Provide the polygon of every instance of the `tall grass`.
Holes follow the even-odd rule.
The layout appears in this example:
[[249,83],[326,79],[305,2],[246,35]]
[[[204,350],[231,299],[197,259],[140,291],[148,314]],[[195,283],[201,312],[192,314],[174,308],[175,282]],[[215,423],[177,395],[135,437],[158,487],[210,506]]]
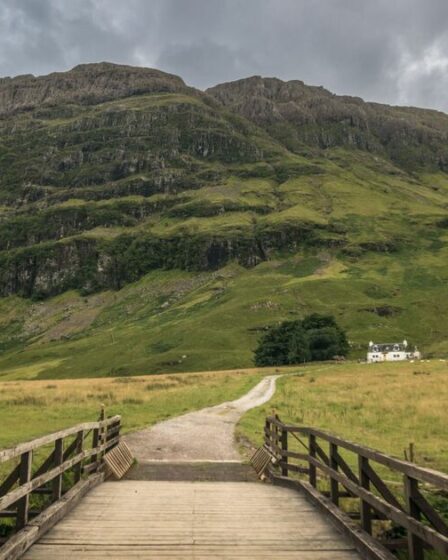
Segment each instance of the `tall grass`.
[[96,419],[101,405],[105,406],[108,414],[122,414],[124,431],[136,429],[170,417],[240,397],[252,387],[267,371],[262,373],[257,370],[235,371],[151,376],[53,381],[50,385],[47,381],[14,381],[0,383],[0,415],[1,421],[0,448],[11,446],[19,442],[39,436],[83,421]]
[[277,392],[269,404],[248,412],[241,421],[239,429],[243,435],[256,442],[261,441],[264,416],[274,408],[285,422],[322,428],[357,442],[399,457],[404,458],[404,449],[414,442],[416,463],[448,472],[448,443],[447,439],[448,413],[448,362],[436,360],[423,363],[371,364],[373,365],[352,363],[306,367],[301,370],[299,375],[285,377],[279,380]]

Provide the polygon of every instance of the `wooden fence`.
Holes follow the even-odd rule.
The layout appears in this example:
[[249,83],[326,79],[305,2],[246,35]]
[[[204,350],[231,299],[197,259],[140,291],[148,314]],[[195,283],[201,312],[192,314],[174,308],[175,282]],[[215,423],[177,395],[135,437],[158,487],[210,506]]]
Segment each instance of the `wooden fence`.
[[448,556],[448,527],[446,522],[431,503],[435,496],[448,497],[448,475],[401,460],[314,428],[286,425],[276,416],[266,418],[264,433],[265,446],[274,456],[267,472],[274,482],[299,488],[307,493],[313,502],[332,515],[333,519],[348,533],[365,557],[384,560],[396,558],[392,553],[404,548],[408,550],[409,560],[424,560],[427,550],[437,551],[443,558]]
[[3,529],[9,529],[2,539],[0,550],[0,560],[19,558],[24,551],[50,528],[94,486],[104,478],[103,459],[104,454],[117,445],[120,439],[121,417],[117,416],[105,419],[104,412],[97,422],[85,423],[0,451],[0,467],[3,474],[0,478],[0,524],[3,520]]

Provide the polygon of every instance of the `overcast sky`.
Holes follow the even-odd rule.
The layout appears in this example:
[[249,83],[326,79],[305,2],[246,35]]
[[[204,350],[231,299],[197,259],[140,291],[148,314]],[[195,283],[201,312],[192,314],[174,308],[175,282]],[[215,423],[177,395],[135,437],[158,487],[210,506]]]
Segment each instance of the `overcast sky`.
[[448,0],[0,0],[0,77],[28,73],[38,75],[70,68],[84,62],[107,61],[154,67],[181,75],[187,83],[200,88],[256,74],[287,79],[300,79],[312,85],[322,85],[336,93],[358,95],[365,99],[389,103],[430,107],[448,111]]

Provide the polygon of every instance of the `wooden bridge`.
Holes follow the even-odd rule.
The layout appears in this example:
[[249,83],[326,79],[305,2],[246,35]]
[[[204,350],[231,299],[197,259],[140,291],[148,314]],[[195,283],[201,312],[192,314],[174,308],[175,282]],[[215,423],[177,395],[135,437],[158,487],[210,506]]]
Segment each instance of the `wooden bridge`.
[[359,558],[393,560],[398,552],[407,551],[409,560],[423,560],[429,551],[437,551],[441,558],[448,557],[448,528],[446,522],[431,504],[435,495],[448,496],[448,476],[383,454],[316,429],[287,425],[276,417],[268,418],[264,428],[265,442],[254,458],[254,465],[266,483],[259,483],[241,464],[179,465],[140,465],[126,480],[105,481],[110,472],[107,458],[120,442],[120,416],[76,426],[0,452],[0,522],[4,531],[3,544],[0,548],[0,560],[22,558],[30,560],[123,558],[190,559],[229,558],[246,559],[354,560]]

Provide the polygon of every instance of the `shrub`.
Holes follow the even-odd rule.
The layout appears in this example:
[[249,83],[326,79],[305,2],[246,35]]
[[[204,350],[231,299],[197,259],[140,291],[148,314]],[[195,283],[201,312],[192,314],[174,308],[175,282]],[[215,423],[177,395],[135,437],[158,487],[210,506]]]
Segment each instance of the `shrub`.
[[271,366],[295,364],[311,361],[322,361],[331,359],[335,356],[346,356],[349,350],[347,338],[345,333],[332,316],[314,314],[308,316],[301,320],[283,322],[279,325],[270,328],[260,341],[254,355],[256,366]]

